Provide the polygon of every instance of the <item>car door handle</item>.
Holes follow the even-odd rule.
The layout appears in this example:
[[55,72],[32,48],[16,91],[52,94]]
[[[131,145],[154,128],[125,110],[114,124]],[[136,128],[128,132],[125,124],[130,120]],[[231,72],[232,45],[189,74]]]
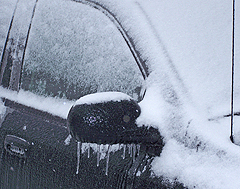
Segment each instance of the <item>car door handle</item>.
[[18,156],[20,158],[26,158],[28,154],[30,145],[30,143],[24,139],[13,135],[7,135],[5,138],[4,143],[4,147],[6,151],[12,155]]

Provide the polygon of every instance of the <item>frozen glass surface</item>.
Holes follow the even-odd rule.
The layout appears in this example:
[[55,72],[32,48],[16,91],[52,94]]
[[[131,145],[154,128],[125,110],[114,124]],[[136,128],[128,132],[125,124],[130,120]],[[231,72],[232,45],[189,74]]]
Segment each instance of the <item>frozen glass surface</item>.
[[0,58],[5,44],[6,38],[8,31],[12,16],[16,3],[16,0],[8,1],[0,0],[0,33]]
[[120,33],[114,25],[102,12],[83,4],[73,2],[53,1],[49,5],[48,1],[40,1],[37,7],[33,22],[26,53],[22,78],[21,88],[41,95],[61,97],[61,98],[76,99],[87,94],[98,92],[111,91],[117,91],[126,93],[134,98],[138,99],[141,86],[143,79],[139,69],[126,43]]

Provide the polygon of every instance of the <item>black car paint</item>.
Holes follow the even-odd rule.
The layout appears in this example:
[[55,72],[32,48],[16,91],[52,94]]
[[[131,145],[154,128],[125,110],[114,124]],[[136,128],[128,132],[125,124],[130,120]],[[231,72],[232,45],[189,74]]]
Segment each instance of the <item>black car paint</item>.
[[[105,175],[106,163],[106,159],[100,161],[99,167],[97,167],[97,153],[91,150],[91,154],[89,159],[86,151],[81,156],[80,169],[79,174],[76,174],[77,157],[76,154],[76,142],[72,140],[68,146],[64,142],[69,134],[68,130],[64,125],[64,120],[60,120],[51,121],[43,112],[31,110],[32,113],[28,113],[29,109],[22,111],[24,107],[18,105],[7,101],[8,105],[14,108],[6,116],[0,128],[0,140],[4,141],[7,136],[17,136],[23,138],[29,143],[28,150],[25,157],[20,157],[9,152],[4,149],[4,144],[2,141],[1,150],[1,172],[0,176],[1,182],[1,188],[160,188],[169,188],[163,180],[156,177],[151,178],[151,163],[153,158],[151,146],[141,146],[140,154],[136,156],[134,161],[127,151],[125,159],[122,158],[123,148],[115,152],[110,152],[110,158],[108,176]],[[142,172],[140,176],[135,176],[139,171]],[[174,187],[179,185],[180,184],[175,184]]]
[[[76,175],[76,166],[77,162],[76,151],[77,142],[73,141],[68,145],[63,142],[69,134],[66,125],[66,120],[38,110],[10,101],[7,99],[3,99],[7,109],[0,126],[1,156],[1,160],[0,187],[5,189],[18,188],[183,188],[182,184],[177,183],[169,184],[161,178],[151,176],[151,163],[155,155],[159,155],[163,146],[151,146],[142,145],[140,153],[135,160],[127,153],[125,160],[121,157],[123,153],[123,149],[110,153],[109,172],[107,177],[105,174],[106,161],[101,160],[98,168],[96,165],[97,154],[91,150],[91,156],[89,159],[86,152],[81,155],[80,173]],[[11,54],[15,50],[11,40],[6,40],[6,47],[1,60],[1,75],[3,78],[2,86],[18,91],[21,71],[24,55],[18,64],[17,72],[17,80],[15,79],[16,75],[10,78],[9,68],[13,68],[13,60]],[[98,3],[83,0],[78,2],[90,5],[106,14],[113,22],[119,30],[127,43],[145,79],[149,74],[144,60],[142,60],[140,54],[136,49],[134,42],[129,36],[114,14]],[[26,140],[29,144],[25,157],[19,156],[6,149],[6,138],[11,139],[10,135],[15,137]],[[31,25],[25,39],[25,45],[21,46],[25,50],[27,43],[28,37]],[[17,81],[12,88],[11,82]],[[4,59],[7,64],[3,66]],[[137,176],[138,171],[142,173]]]

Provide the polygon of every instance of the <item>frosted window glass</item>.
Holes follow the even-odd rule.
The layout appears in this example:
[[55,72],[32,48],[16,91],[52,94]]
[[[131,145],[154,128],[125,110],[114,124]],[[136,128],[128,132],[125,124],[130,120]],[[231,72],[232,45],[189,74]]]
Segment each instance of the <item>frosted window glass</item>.
[[120,33],[114,25],[102,12],[83,4],[67,1],[51,1],[51,5],[46,1],[40,1],[37,8],[33,22],[25,59],[22,77],[21,88],[35,93],[41,95],[72,99],[77,99],[84,95],[97,92],[112,91],[118,91],[126,93],[131,96],[138,98],[143,78],[133,57],[126,43]]

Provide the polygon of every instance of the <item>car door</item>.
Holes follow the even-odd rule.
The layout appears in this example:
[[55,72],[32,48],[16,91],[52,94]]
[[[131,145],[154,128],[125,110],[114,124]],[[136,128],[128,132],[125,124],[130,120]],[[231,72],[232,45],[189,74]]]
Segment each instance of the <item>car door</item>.
[[[153,188],[162,185],[161,179],[151,178],[150,165],[154,155],[154,149],[145,146],[143,147],[132,144],[125,145],[121,144],[112,145],[109,152],[109,145],[100,145],[87,143],[83,144],[80,165],[77,169],[77,142],[70,137],[66,125],[66,119],[69,110],[76,100],[85,95],[99,92],[116,91],[126,93],[138,101],[142,100],[144,92],[143,87],[145,74],[135,57],[130,53],[135,49],[130,49],[120,32],[107,16],[100,11],[103,7],[93,7],[79,3],[60,0],[52,1],[42,0],[38,1],[30,1],[31,5],[21,0],[17,4],[6,45],[1,64],[1,91],[5,109],[2,111],[0,132],[1,150],[1,188],[135,188]],[[24,6],[28,7],[29,12],[28,16],[21,14]],[[19,28],[26,33],[17,32]],[[21,25],[24,19],[25,24]]]

